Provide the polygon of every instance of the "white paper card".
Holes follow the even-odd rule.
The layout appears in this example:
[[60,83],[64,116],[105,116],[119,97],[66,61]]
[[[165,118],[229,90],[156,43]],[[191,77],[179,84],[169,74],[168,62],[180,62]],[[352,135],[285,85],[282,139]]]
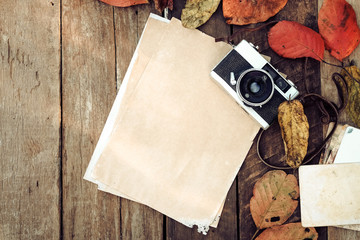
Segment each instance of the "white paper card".
[[359,150],[360,144],[360,129],[359,129],[349,126],[346,130],[335,159],[333,163],[347,163],[360,162],[360,148]]
[[360,173],[360,163],[345,163],[343,164],[315,165],[301,166],[299,170],[300,196],[301,202],[301,219],[303,227],[335,226],[349,224],[360,224]]

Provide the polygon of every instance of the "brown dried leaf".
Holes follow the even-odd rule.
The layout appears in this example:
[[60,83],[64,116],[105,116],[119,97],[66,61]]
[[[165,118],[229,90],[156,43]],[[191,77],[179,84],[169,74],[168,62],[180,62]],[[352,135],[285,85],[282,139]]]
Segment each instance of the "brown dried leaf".
[[173,0],[154,0],[155,5],[155,9],[160,13],[162,13],[165,8],[170,8],[168,9],[173,10]]
[[291,21],[281,21],[271,28],[268,34],[268,38],[269,46],[278,54],[283,57],[295,59],[296,58],[307,57],[311,57],[319,61],[323,60],[324,50],[324,41],[318,33],[311,29],[297,22]]
[[200,26],[206,22],[208,21],[208,20],[216,10],[217,9],[220,2],[220,0],[187,0],[186,3],[185,7],[182,11],[181,17],[182,25],[187,28],[194,29]]
[[288,0],[256,0],[258,1],[250,0],[223,0],[223,14],[226,19],[228,24],[243,25],[254,23],[263,22],[267,20],[271,17],[278,13],[282,9],[283,9],[286,4]]
[[291,239],[292,240],[302,240],[306,239],[311,240],[317,240],[318,238],[318,234],[316,231],[314,227],[306,228],[302,227],[301,222],[296,222],[298,223],[290,223],[285,225],[279,226],[275,226],[265,230],[255,239],[258,240],[287,240]]
[[149,0],[99,0],[110,5],[118,7],[127,7],[135,5],[144,4],[150,3],[147,1]]
[[[341,73],[344,77],[347,83],[348,87],[349,94],[348,99],[348,103],[346,109],[346,111],[352,122],[358,127],[360,127],[360,84],[356,82],[343,70]],[[350,66],[352,67],[346,67],[346,69],[356,80],[360,81],[360,69],[355,66]]]
[[291,174],[287,175],[284,171],[278,170],[268,172],[257,181],[253,190],[253,196],[250,201],[250,209],[252,217],[258,229],[261,229],[277,225],[280,225],[286,221],[294,212],[298,205],[299,191],[297,180],[295,176]]
[[286,101],[281,104],[278,109],[278,121],[281,129],[282,137],[284,142],[286,157],[286,162],[290,167],[294,168],[298,168],[301,164],[307,152],[309,133],[309,126],[307,118],[304,113],[303,106],[300,101],[296,100]]
[[355,48],[359,45],[360,41],[360,29],[358,25],[357,26],[356,14],[353,8],[349,3],[344,0],[324,0],[324,1],[318,15],[318,21],[319,31],[323,38],[325,42],[326,48],[330,50],[330,54],[340,61],[351,54]]

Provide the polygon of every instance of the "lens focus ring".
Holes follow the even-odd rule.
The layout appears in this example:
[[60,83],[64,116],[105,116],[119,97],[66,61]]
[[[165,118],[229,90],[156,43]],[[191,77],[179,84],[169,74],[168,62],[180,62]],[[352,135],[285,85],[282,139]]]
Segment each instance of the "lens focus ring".
[[247,70],[242,73],[237,81],[236,91],[241,100],[248,105],[253,106],[261,106],[270,100],[273,94],[274,90],[274,83],[272,78],[265,70],[252,68]]

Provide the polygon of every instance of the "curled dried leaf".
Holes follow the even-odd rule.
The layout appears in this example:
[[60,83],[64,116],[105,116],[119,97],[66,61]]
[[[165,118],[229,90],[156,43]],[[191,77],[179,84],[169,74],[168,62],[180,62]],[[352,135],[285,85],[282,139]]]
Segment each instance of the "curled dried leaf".
[[243,25],[254,23],[263,22],[267,20],[271,17],[278,13],[282,9],[283,9],[286,4],[288,0],[256,0],[258,1],[250,0],[223,0],[223,14],[226,19],[228,24]]
[[324,51],[325,49],[323,40],[319,34],[313,30],[299,23],[292,21],[281,21],[270,29],[268,36],[268,41],[271,48],[278,54],[283,57],[295,59],[296,58],[307,57],[311,57],[319,61],[323,60]]
[[318,21],[319,31],[324,39],[326,47],[330,50],[331,55],[340,61],[351,54],[355,48],[359,45],[360,41],[360,30],[357,24],[356,15],[354,10],[351,5],[344,0],[325,0],[319,12],[318,17]]
[[220,0],[187,0],[185,6],[186,7],[182,10],[181,17],[182,25],[187,28],[194,29],[200,26],[206,22],[208,21],[208,20],[216,10],[217,9],[220,2]]
[[304,112],[303,106],[300,101],[296,100],[282,102],[278,109],[278,120],[281,130],[283,140],[285,147],[286,158],[286,162],[290,167],[294,168],[298,168],[301,164],[307,152],[309,133],[309,126],[307,118]]
[[314,227],[306,228],[302,227],[301,222],[296,222],[298,223],[291,223],[280,226],[275,226],[265,230],[255,239],[258,240],[287,240],[291,239],[294,240],[306,240],[304,239],[313,240],[317,240],[318,238],[318,234],[316,231]]
[[[348,87],[349,94],[348,97],[348,103],[346,109],[346,111],[352,122],[358,127],[360,127],[360,84],[355,81],[343,70],[341,73],[344,77],[347,83]],[[360,69],[355,66],[350,66],[352,67],[346,67],[346,69],[356,80],[360,81]]]
[[295,176],[291,174],[287,175],[284,171],[278,170],[268,172],[257,181],[253,189],[253,196],[250,201],[250,209],[252,217],[258,229],[261,229],[277,225],[280,225],[286,221],[294,212],[298,205],[299,191],[297,180]]
[[150,3],[147,1],[149,0],[99,0],[110,5],[120,7],[127,7],[135,5],[144,4]]

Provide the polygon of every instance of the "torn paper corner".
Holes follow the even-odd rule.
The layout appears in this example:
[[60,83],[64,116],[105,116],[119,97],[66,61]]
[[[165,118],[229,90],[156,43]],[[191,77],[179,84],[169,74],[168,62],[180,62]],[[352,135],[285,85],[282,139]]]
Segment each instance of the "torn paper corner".
[[210,224],[209,226],[208,220],[204,220],[202,221],[189,219],[183,218],[184,219],[180,219],[180,222],[184,224],[186,226],[192,228],[195,226],[197,226],[197,230],[198,232],[203,234],[206,235],[209,230]]

